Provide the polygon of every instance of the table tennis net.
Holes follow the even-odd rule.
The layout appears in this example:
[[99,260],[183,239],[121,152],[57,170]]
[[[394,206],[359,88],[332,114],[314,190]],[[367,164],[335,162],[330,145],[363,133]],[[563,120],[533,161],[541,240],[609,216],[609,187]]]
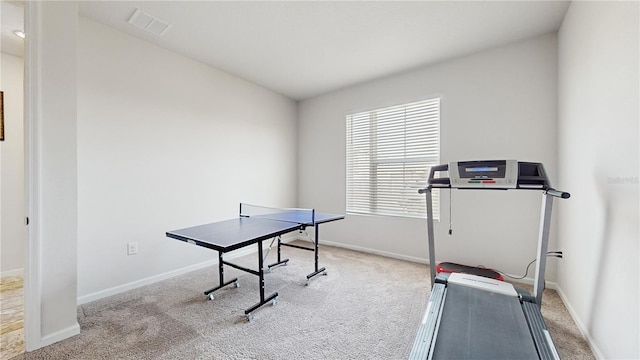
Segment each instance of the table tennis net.
[[315,209],[285,208],[276,208],[252,205],[243,203],[240,203],[240,217],[244,217],[257,218],[280,221],[302,224],[315,224]]

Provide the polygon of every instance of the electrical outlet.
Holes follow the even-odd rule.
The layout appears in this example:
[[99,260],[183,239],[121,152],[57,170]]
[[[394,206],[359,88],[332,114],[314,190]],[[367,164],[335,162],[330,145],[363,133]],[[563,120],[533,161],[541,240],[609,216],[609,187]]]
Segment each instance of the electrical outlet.
[[133,255],[137,254],[138,250],[138,243],[136,242],[132,242],[127,244],[127,255]]

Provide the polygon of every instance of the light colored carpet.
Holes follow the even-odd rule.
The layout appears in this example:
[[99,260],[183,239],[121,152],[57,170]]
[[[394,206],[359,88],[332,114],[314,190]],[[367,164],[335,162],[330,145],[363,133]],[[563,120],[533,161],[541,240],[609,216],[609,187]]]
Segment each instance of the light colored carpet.
[[[279,293],[278,305],[266,305],[254,312],[255,320],[248,323],[243,311],[258,301],[258,277],[225,266],[225,278],[239,277],[240,288],[229,286],[216,292],[214,300],[207,300],[202,291],[218,284],[217,266],[204,269],[80,306],[77,313],[82,332],[74,337],[33,352],[21,355],[13,359],[405,359],[409,354],[428,301],[430,283],[428,266],[334,247],[320,246],[320,265],[327,268],[328,275],[315,277],[306,287],[306,274],[313,271],[313,252],[283,247],[284,256],[291,259],[289,265],[276,268],[265,276],[266,296],[275,291]],[[566,359],[593,359],[590,350],[555,292],[547,290],[545,294],[543,312],[561,356]],[[232,261],[253,268],[257,265],[257,254],[251,254]]]

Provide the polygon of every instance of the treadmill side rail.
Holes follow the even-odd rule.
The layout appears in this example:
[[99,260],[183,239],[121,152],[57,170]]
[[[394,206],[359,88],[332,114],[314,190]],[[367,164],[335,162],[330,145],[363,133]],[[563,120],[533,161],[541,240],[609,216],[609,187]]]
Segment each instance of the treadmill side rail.
[[414,343],[409,359],[414,360],[424,360],[431,357],[433,352],[432,350],[435,343],[435,338],[437,334],[437,329],[441,313],[441,309],[446,295],[446,284],[440,283],[436,283],[432,289],[431,295]]
[[529,329],[531,333],[540,359],[551,360],[559,360],[560,358],[545,323],[539,308],[534,302],[526,301],[522,301],[522,307],[529,326]]

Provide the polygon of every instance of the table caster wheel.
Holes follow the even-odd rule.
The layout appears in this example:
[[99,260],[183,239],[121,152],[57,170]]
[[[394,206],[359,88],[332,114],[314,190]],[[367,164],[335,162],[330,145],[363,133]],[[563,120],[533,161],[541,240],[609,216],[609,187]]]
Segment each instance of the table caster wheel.
[[207,295],[208,300],[214,300],[214,295],[211,293]]
[[252,322],[254,318],[252,314],[250,313],[251,314],[247,314],[246,317],[248,321],[248,322]]
[[308,278],[305,283],[305,286],[309,286],[310,282],[310,281]]
[[275,297],[272,301],[272,306],[275,306],[278,302],[278,297]]
[[237,281],[235,281],[234,284],[235,288],[239,288],[240,286],[239,282]]

